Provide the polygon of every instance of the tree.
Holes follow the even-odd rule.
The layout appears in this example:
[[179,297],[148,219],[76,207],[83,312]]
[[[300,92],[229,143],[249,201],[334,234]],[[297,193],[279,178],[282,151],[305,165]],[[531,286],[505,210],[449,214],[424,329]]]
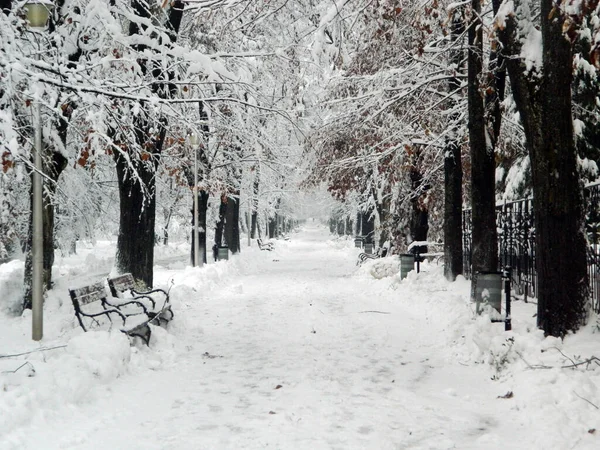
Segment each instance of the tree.
[[533,180],[536,241],[536,266],[538,277],[538,325],[548,335],[563,336],[569,331],[575,331],[585,323],[588,290],[587,285],[586,248],[583,223],[583,197],[578,172],[571,111],[572,51],[572,26],[565,11],[548,0],[542,0],[540,14],[542,50],[542,62],[538,65],[537,55],[524,52],[525,58],[518,58],[523,49],[523,42],[540,37],[540,31],[535,30],[535,11],[527,0],[514,2],[514,9],[504,6],[496,17],[496,28],[503,44],[511,87],[525,132],[526,144],[530,156]]
[[[137,279],[142,281],[148,286],[152,286],[154,255],[156,207],[155,177],[167,134],[167,119],[163,116],[153,117],[148,115],[149,109],[145,108],[143,113],[133,121],[135,142],[139,150],[137,155],[131,157],[132,152],[127,149],[113,153],[114,157],[119,185],[120,203],[120,223],[117,243],[116,266],[120,273],[130,272]],[[141,75],[150,77],[152,93],[161,98],[171,98],[175,92],[175,87],[170,82],[175,75],[163,66],[156,59],[146,57],[149,45],[135,43],[132,48],[140,55],[139,63]],[[130,37],[142,36],[152,31],[148,25],[148,19],[159,18],[144,0],[132,0],[132,6],[136,19],[130,22],[129,33]],[[163,40],[168,39],[171,44],[175,42],[181,22],[184,6],[183,1],[175,0],[169,9],[165,23],[166,33],[153,38],[160,44],[169,45]],[[146,106],[144,101],[141,106]]]
[[344,4],[343,18],[347,18],[348,29],[343,28],[344,20],[336,19],[343,24],[325,24],[336,31],[331,45],[339,48],[334,54],[341,57],[332,61],[338,72],[331,77],[325,109],[328,119],[314,138],[317,155],[313,180],[326,180],[332,193],[339,199],[345,199],[349,193],[359,192],[359,209],[374,215],[380,245],[391,238],[399,249],[415,240],[427,240],[430,234],[439,237],[440,222],[428,216],[441,208],[441,169],[444,156],[442,143],[452,128],[446,119],[448,98],[447,85],[448,78],[462,79],[462,74],[453,73],[446,62],[448,51],[455,44],[446,39],[445,5],[436,1],[423,6],[394,1],[385,1],[359,5]]
[[[54,262],[55,198],[59,179],[68,162],[67,151],[67,140],[69,125],[77,106],[66,90],[45,86],[43,95],[35,101],[43,103],[44,126],[30,122],[28,114],[34,103],[28,95],[32,87],[29,80],[15,75],[15,71],[5,63],[16,58],[22,58],[28,70],[41,68],[45,65],[38,58],[47,59],[59,56],[66,61],[65,69],[73,69],[84,54],[78,39],[72,39],[73,29],[79,26],[66,19],[68,15],[79,14],[79,7],[60,2],[49,22],[48,31],[48,38],[32,37],[17,14],[11,14],[12,2],[6,1],[0,6],[7,17],[5,43],[8,47],[0,50],[4,60],[2,65],[8,69],[5,74],[7,80],[13,78],[15,83],[7,83],[8,90],[0,89],[0,109],[5,109],[10,112],[15,124],[19,124],[19,145],[28,146],[35,127],[42,126],[42,161],[45,184],[42,203],[43,243],[42,283],[45,289],[50,289],[52,282],[52,267]],[[26,260],[24,278],[24,293],[23,304],[24,308],[31,308],[32,257],[31,252],[33,225],[33,201],[31,201],[28,236],[25,242]],[[19,160],[26,161],[29,174],[32,178],[34,169],[31,161],[32,151],[25,155],[14,149],[3,153],[6,162]],[[22,52],[18,57],[14,52]]]
[[[480,0],[472,0],[468,32],[468,91],[469,139],[471,162],[471,197],[472,219],[472,275],[475,283],[478,271],[497,271],[498,253],[495,208],[495,156],[494,149],[486,138],[486,119],[484,97],[484,89],[481,83],[483,71],[483,28]],[[472,298],[475,292],[472,287]]]
[[[444,188],[444,273],[447,279],[454,281],[457,276],[463,273],[462,210],[462,191],[463,176],[461,152],[460,131],[460,113],[457,111],[449,117],[453,123],[450,124],[451,130],[447,138],[444,159],[444,173],[445,177]],[[465,24],[464,7],[456,7],[449,12],[451,16],[450,31],[451,40],[456,45],[449,57],[451,68],[457,74],[461,72],[463,68],[464,51],[460,42],[464,40]],[[460,95],[461,83],[459,77],[451,77],[448,83],[449,91],[451,95],[449,106],[451,110],[460,101],[455,97]]]
[[[548,335],[563,336],[570,330],[575,331],[585,323],[588,297],[586,240],[584,234],[584,215],[582,187],[579,180],[573,127],[571,87],[573,76],[572,37],[564,33],[566,14],[550,0],[541,0],[541,24],[543,53],[541,97],[541,121],[540,132],[543,137],[539,147],[532,147],[532,161],[536,234],[536,259],[538,271],[538,324]],[[569,260],[563,257],[569,253]]]

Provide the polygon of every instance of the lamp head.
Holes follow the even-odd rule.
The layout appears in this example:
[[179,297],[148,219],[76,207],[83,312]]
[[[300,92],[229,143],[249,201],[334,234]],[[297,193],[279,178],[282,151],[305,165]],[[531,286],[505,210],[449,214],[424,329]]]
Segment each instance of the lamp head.
[[26,17],[29,23],[31,28],[46,28],[50,15],[54,8],[54,4],[48,0],[28,0],[24,6],[26,10]]
[[196,148],[199,146],[200,142],[200,140],[197,134],[191,134],[189,138],[189,141],[192,146],[192,147]]

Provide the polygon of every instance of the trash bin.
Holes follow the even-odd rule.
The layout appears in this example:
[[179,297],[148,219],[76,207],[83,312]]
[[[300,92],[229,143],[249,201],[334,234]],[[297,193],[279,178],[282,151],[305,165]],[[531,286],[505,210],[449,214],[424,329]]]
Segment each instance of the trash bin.
[[362,248],[363,244],[363,238],[361,237],[356,237],[354,241],[356,249],[357,248]]
[[477,272],[475,283],[475,291],[476,313],[479,314],[485,305],[490,305],[499,313],[501,313],[502,287],[503,275],[501,272]]
[[228,246],[219,246],[218,248],[217,259],[220,260],[228,260],[229,255],[229,251]]
[[373,254],[374,250],[374,244],[372,243],[365,243],[364,248],[364,252],[367,254]]
[[400,254],[400,275],[401,279],[404,279],[410,271],[414,270],[414,266],[415,258],[413,254]]

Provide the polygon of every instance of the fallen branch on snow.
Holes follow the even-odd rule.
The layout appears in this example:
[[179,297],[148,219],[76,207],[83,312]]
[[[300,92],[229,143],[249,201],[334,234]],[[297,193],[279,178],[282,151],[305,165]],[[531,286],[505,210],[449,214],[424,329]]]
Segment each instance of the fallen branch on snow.
[[578,394],[576,393],[578,392],[573,391],[574,394],[581,399],[585,401],[597,409],[600,409],[599,407],[587,399],[583,397]]
[[49,347],[41,348],[34,350],[26,352],[15,354],[4,355],[0,355],[0,359],[3,358],[17,357],[33,353],[42,351],[46,351],[55,349],[64,348],[68,346],[66,345],[60,345],[62,346]]

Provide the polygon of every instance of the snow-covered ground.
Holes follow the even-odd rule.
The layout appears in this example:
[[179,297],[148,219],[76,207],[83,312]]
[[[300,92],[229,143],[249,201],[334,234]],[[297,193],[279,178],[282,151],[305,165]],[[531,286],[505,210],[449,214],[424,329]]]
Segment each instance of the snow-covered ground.
[[[14,317],[10,313],[22,268],[16,263],[0,267],[0,449],[504,449],[600,449],[600,366],[594,363],[561,368],[600,354],[599,335],[594,325],[563,341],[545,337],[535,327],[534,304],[513,303],[513,332],[505,332],[502,325],[490,323],[488,317],[474,318],[473,307],[468,301],[469,283],[463,279],[451,284],[443,279],[441,266],[426,263],[420,275],[413,272],[402,282],[397,275],[398,262],[391,258],[355,266],[358,251],[349,240],[333,240],[322,227],[306,226],[289,241],[276,241],[273,253],[244,247],[242,254],[198,270],[187,266],[186,246],[171,251],[169,263],[155,268],[156,284],[170,288],[175,317],[166,330],[154,327],[150,347],[130,345],[126,336],[118,332],[82,332],[77,326],[67,292],[69,286],[98,281],[111,269],[113,246],[104,242],[57,262],[56,283],[45,305],[45,338],[40,344],[30,340],[30,316]],[[51,347],[60,347],[18,356],[6,356]]]

